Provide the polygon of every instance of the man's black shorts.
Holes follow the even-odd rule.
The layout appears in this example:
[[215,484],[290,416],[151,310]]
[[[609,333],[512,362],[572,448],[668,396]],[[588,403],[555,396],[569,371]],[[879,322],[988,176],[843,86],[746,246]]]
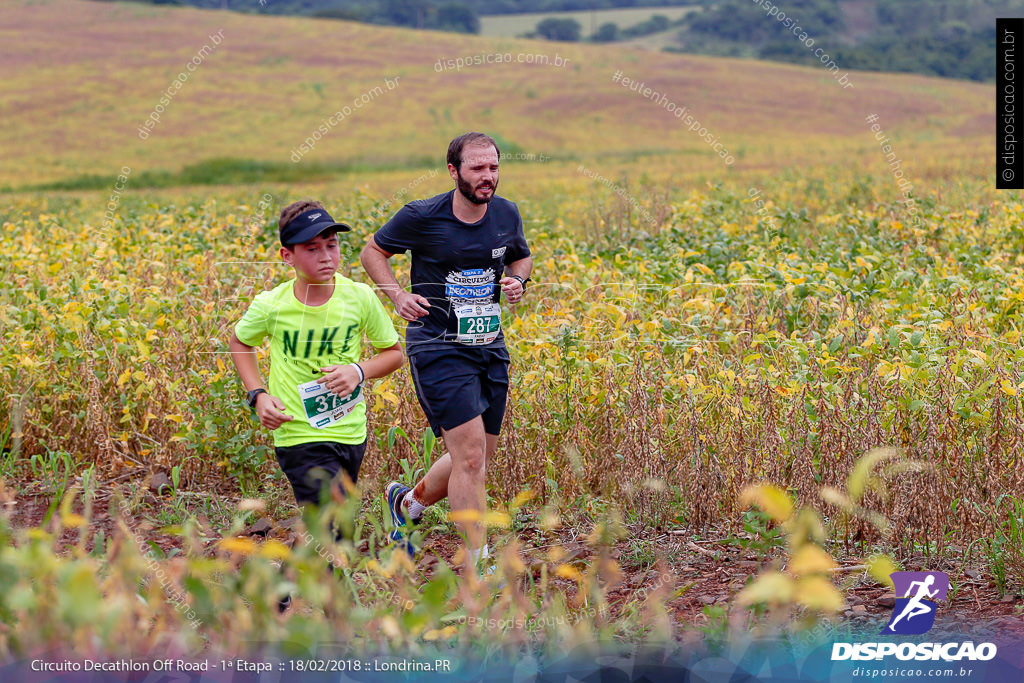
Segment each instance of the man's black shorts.
[[[344,490],[339,473],[344,472],[355,484],[366,447],[366,441],[359,444],[345,444],[334,442],[313,442],[292,446],[275,448],[277,460],[292,486],[297,504],[311,503],[321,505],[321,493],[325,485],[330,484],[344,495]],[[328,492],[326,500],[331,500]]]
[[441,429],[448,430],[470,421],[478,415],[482,417],[486,434],[499,435],[506,407],[509,382],[509,355],[504,347],[462,347],[454,345],[450,348],[422,350],[410,355],[410,369],[419,401],[435,435],[441,436]]

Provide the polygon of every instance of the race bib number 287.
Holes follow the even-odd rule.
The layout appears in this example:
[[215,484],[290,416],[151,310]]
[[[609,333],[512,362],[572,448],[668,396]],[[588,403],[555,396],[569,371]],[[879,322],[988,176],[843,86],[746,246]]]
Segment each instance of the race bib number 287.
[[500,304],[493,303],[485,305],[471,305],[461,306],[454,309],[458,322],[456,342],[470,345],[485,345],[495,341],[500,331]]

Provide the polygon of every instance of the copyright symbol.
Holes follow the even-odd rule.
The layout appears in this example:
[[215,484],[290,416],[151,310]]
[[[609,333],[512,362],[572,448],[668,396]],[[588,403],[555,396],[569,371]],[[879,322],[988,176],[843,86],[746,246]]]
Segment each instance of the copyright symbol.
[[1012,169],[1006,168],[1008,169],[1004,169],[1001,175],[1003,180],[1008,182],[1014,180],[1014,173]]

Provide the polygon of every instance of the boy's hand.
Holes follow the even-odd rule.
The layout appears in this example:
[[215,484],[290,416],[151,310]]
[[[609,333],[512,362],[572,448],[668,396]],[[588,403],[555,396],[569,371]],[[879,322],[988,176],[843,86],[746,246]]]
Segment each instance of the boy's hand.
[[360,373],[350,364],[344,365],[334,365],[321,368],[321,372],[327,373],[319,381],[319,383],[338,396],[342,398],[351,394],[360,383]]
[[268,393],[261,393],[256,398],[255,408],[261,424],[265,427],[271,430],[275,430],[285,422],[293,420],[293,417],[284,412],[285,407],[282,401],[278,398]]

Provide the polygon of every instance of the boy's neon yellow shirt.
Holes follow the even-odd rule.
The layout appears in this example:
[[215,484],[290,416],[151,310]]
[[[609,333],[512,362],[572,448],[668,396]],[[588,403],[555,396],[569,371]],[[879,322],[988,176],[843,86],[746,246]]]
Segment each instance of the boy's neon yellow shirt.
[[283,401],[288,415],[294,418],[273,431],[274,446],[289,446],[318,441],[358,444],[366,440],[366,403],[361,403],[341,421],[321,430],[311,426],[305,416],[297,386],[323,377],[320,368],[331,365],[349,364],[359,361],[364,333],[375,349],[389,348],[400,341],[394,326],[378,298],[368,285],[356,282],[336,273],[334,294],[324,305],[313,307],[301,303],[294,294],[295,278],[257,296],[235,327],[236,338],[248,346],[259,346],[269,335],[271,364],[268,392]]

